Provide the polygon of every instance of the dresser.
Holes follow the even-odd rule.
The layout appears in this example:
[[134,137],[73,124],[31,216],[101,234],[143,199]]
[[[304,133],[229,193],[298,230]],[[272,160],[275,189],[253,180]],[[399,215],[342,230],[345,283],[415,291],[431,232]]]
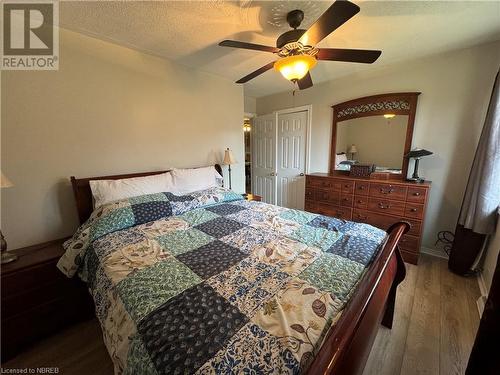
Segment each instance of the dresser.
[[36,341],[59,331],[72,324],[92,317],[94,308],[92,300],[84,283],[77,278],[69,279],[56,268],[56,263],[63,253],[62,240],[58,240],[13,251],[19,258],[15,261],[1,266],[1,332],[2,362],[11,358]]
[[408,182],[401,180],[377,180],[366,178],[354,178],[344,174],[335,172],[331,174],[314,173],[306,176],[305,203],[305,210],[310,212],[317,213],[342,219],[366,223],[385,230],[396,222],[403,220],[411,223],[411,229],[402,239],[399,244],[403,259],[407,262],[417,265],[423,229],[426,206],[431,186],[430,182],[418,183]]

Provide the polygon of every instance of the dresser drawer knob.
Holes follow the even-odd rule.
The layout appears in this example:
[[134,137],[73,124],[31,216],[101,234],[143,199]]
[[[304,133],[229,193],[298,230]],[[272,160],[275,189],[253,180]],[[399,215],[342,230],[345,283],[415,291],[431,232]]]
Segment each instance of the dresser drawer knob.
[[378,205],[379,205],[379,208],[383,209],[387,209],[391,207],[390,204],[384,205],[384,204],[380,202]]
[[362,200],[358,200],[358,201],[356,202],[360,204],[364,202]]
[[410,211],[413,212],[417,212],[417,208],[411,208]]
[[394,192],[394,188],[391,186],[389,186],[389,189],[380,188],[380,192],[383,194],[392,194],[390,193]]
[[367,218],[367,216],[362,216],[364,215],[357,214],[357,218],[362,220],[366,220]]
[[422,194],[420,192],[416,192],[412,194],[415,196],[419,196]]
[[348,184],[343,185],[347,188],[350,188],[350,185]]
[[364,190],[366,188],[364,187],[366,186],[363,185],[359,186],[360,191],[361,190]]

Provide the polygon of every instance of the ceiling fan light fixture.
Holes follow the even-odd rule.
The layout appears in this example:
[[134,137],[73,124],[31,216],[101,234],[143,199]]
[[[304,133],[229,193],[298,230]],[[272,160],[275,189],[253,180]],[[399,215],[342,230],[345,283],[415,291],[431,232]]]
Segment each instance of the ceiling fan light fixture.
[[275,70],[279,71],[286,79],[294,82],[299,80],[302,78],[316,65],[317,61],[315,57],[305,54],[301,54],[299,55],[293,55],[282,58],[276,61],[274,65]]

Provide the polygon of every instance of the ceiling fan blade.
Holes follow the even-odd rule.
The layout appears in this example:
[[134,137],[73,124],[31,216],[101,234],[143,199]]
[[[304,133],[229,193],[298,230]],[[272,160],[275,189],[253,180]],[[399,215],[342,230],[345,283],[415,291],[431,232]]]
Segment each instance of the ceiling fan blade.
[[302,79],[298,80],[298,86],[300,90],[303,90],[313,86],[312,78],[311,77],[310,72],[308,72]]
[[305,45],[315,45],[359,12],[360,7],[346,0],[338,0],[332,4],[308,30],[303,34],[298,41]]
[[245,76],[237,81],[235,82],[238,83],[245,83],[258,76],[272,68],[273,68],[275,62],[274,61],[264,66]]
[[256,44],[244,42],[229,40],[225,40],[221,42],[220,41],[219,46],[247,49],[268,52],[275,53],[279,51],[279,49],[275,47],[267,46]]
[[346,49],[337,49],[326,48],[320,49],[316,56],[317,60],[341,61],[348,62],[365,63],[370,64],[376,61],[382,52],[377,50]]

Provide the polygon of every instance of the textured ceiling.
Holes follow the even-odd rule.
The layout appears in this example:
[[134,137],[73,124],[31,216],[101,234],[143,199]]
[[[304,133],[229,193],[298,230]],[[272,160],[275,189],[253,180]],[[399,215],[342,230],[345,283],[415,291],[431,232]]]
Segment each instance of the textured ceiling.
[[[60,23],[62,27],[169,59],[173,61],[230,79],[236,80],[273,60],[275,56],[264,52],[238,50],[216,46],[222,39],[232,39],[274,46],[277,36],[289,28],[284,18],[287,11],[299,8],[305,11],[305,19],[301,26],[307,28],[333,1],[259,1],[247,0],[233,1],[211,0],[207,1],[99,1],[61,2]],[[311,73],[316,83],[365,70],[436,53],[465,47],[500,39],[500,1],[481,2],[477,1],[355,1],[361,8],[361,12],[321,42],[318,47],[379,49],[384,51],[378,61],[372,65],[332,62],[319,62]],[[290,89],[292,85],[276,72],[271,70],[245,85],[245,94],[258,97]]]

